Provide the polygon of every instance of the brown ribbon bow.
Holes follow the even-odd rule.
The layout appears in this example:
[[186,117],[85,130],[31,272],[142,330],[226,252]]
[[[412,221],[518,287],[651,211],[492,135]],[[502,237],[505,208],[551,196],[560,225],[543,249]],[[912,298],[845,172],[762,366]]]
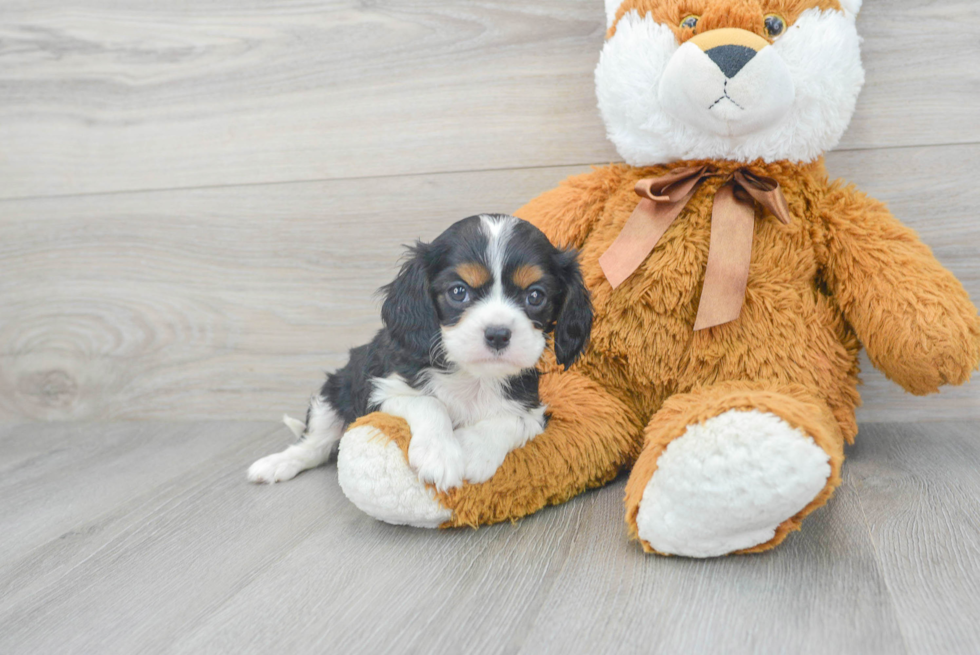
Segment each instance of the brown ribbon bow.
[[[777,181],[771,178],[757,175],[745,167],[730,175],[728,181],[716,193],[712,210],[709,252],[700,302],[694,329],[700,330],[729,322],[738,318],[743,303],[751,259],[755,212],[753,200],[759,202],[784,224],[789,224],[791,219],[787,203]],[[705,179],[720,175],[707,166],[679,168],[662,177],[641,179],[634,190],[642,198],[616,240],[600,258],[599,264],[614,290],[633,273],[650,253],[671,224],[680,214]]]

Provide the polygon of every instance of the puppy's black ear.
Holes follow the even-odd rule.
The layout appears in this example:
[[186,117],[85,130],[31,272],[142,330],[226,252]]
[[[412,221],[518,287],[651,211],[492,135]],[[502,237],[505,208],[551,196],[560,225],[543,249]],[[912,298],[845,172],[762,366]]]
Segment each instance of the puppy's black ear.
[[435,257],[433,246],[418,241],[414,246],[408,247],[408,256],[395,280],[381,289],[384,299],[381,311],[382,321],[398,344],[420,358],[427,359],[439,332],[439,323],[435,305],[430,291],[429,272]]
[[565,286],[561,307],[557,316],[554,334],[554,348],[557,362],[567,370],[580,356],[588,343],[593,321],[593,311],[589,292],[585,285],[578,262],[578,252],[572,249],[563,251],[556,256],[556,262],[560,278]]

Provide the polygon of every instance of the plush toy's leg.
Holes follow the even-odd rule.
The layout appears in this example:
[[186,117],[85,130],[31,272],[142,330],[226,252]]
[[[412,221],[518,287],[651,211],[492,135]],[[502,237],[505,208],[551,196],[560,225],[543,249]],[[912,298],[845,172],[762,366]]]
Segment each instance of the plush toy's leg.
[[381,413],[374,413],[357,421],[341,438],[337,462],[339,483],[346,496],[360,509],[372,517],[392,524],[434,528],[451,519],[452,511],[438,502],[434,487],[422,484],[407,464],[407,456],[410,430],[404,419]]
[[422,485],[406,462],[410,434],[403,420],[378,412],[355,422],[341,440],[338,462],[338,478],[347,497],[364,512],[386,522],[427,527],[475,526],[520,518],[548,505],[561,503],[583,491],[609,481],[638,454],[643,426],[632,410],[590,380],[573,372],[543,374],[539,389],[551,417],[546,431],[523,447],[510,453],[495,475],[486,482],[439,493],[430,486]]
[[707,557],[767,550],[779,544],[811,511],[825,504],[839,483],[843,454],[843,436],[828,406],[799,386],[740,383],[726,383],[674,396],[667,400],[646,428],[644,448],[627,483],[626,516],[631,536],[640,539],[646,551],[694,557]]

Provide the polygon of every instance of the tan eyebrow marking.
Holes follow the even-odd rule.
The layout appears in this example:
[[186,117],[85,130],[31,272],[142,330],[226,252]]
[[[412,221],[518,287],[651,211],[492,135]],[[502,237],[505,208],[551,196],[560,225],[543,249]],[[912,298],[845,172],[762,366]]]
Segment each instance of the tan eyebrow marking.
[[532,284],[542,279],[544,275],[543,269],[536,265],[521,265],[515,269],[512,275],[512,280],[519,288],[526,289]]
[[491,277],[488,269],[481,264],[473,263],[465,263],[456,267],[456,272],[464,282],[472,288],[478,288],[484,285]]

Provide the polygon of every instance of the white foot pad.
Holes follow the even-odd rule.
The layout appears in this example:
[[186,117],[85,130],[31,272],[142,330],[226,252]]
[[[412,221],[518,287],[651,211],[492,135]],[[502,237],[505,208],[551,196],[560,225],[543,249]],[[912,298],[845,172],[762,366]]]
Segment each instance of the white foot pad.
[[778,526],[804,508],[824,487],[831,472],[828,455],[804,432],[791,426],[778,416],[756,410],[730,410],[701,424],[689,426],[684,435],[670,443],[658,460],[658,469],[645,488],[637,517],[638,535],[659,552],[692,557],[715,557],[757,545],[771,540]]
[[386,439],[375,427],[363,426],[348,431],[341,439],[337,462],[339,483],[347,498],[363,511],[374,518],[391,524],[435,528],[451,518],[452,511],[441,506],[435,499],[434,492],[419,481],[417,476],[408,465],[402,451],[397,444]]

